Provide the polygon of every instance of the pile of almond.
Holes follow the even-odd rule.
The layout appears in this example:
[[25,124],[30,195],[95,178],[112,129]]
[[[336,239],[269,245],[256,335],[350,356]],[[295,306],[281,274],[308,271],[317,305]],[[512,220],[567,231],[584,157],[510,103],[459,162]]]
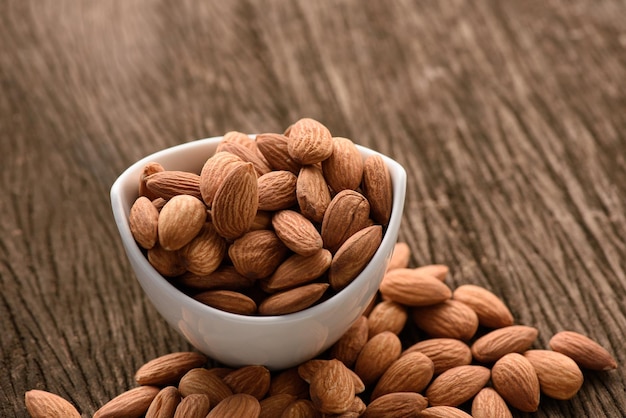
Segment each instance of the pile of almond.
[[[196,352],[171,353],[152,360],[140,367],[134,376],[138,386],[119,395],[95,412],[94,418],[117,417],[177,418],[252,417],[274,418],[385,417],[497,418],[512,417],[511,409],[532,413],[538,409],[541,395],[564,401],[573,398],[583,384],[583,369],[605,371],[617,368],[616,362],[607,350],[584,335],[570,331],[561,331],[551,338],[548,349],[531,348],[539,334],[536,328],[515,324],[513,316],[501,299],[487,289],[469,283],[452,290],[444,283],[449,268],[440,264],[409,269],[409,247],[398,242],[377,296],[363,316],[325,353],[296,367],[272,372],[260,364],[233,369],[226,367],[205,368],[209,359]],[[49,392],[34,390],[26,393],[26,406],[32,417],[80,417],[79,413],[69,402]]]
[[291,125],[284,134],[268,133],[258,135],[253,139],[240,132],[227,132],[213,155],[209,155],[200,173],[164,169],[158,162],[145,165],[139,184],[139,196],[130,210],[129,225],[134,238],[156,270],[193,298],[213,307],[234,313],[249,315],[282,315],[302,310],[344,288],[364,269],[379,246],[392,209],[392,185],[389,170],[378,153],[364,159],[351,139],[332,136],[326,127],[314,119],[303,118]]

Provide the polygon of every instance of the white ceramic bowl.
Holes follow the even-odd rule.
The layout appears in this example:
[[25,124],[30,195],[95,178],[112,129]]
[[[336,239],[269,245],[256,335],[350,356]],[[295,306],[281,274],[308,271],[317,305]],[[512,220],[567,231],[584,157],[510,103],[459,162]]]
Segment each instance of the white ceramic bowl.
[[[393,185],[393,208],[389,224],[383,237],[382,243],[370,262],[358,277],[349,285],[331,298],[300,312],[279,316],[247,316],[229,313],[205,305],[191,298],[172,285],[151,266],[133,238],[129,228],[128,219],[129,210],[137,196],[139,177],[146,163],[153,161],[158,162],[168,170],[200,171],[207,158],[212,155],[222,137],[216,137],[195,141],[172,147],[150,155],[135,163],[122,173],[112,186],[110,193],[113,213],[125,250],[139,282],[149,299],[163,317],[197,349],[212,358],[232,367],[260,364],[274,370],[292,367],[316,356],[336,342],[363,312],[377,291],[397,239],[404,204],[406,185],[406,173],[402,166],[386,156],[382,156],[390,171]],[[363,157],[375,154],[372,150],[358,146]]]

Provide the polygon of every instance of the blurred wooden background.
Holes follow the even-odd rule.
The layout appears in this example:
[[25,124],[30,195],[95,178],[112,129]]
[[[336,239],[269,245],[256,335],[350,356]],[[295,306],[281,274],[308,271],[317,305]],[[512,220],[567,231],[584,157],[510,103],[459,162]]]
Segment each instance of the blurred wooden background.
[[119,173],[139,158],[165,147],[234,130],[249,132],[279,132],[303,115],[321,120],[334,134],[374,148],[398,160],[408,170],[409,180],[401,238],[414,249],[413,264],[442,263],[451,266],[450,286],[473,282],[487,287],[507,301],[518,323],[539,327],[538,347],[545,347],[552,334],[565,328],[589,335],[613,353],[621,367],[610,373],[586,373],[582,391],[569,402],[542,399],[540,412],[515,417],[625,416],[626,246],[626,3],[617,0],[441,1],[396,0],[259,1],[6,1],[0,2],[0,362],[0,416],[26,416],[23,392],[35,388],[52,391],[72,401],[86,417],[111,398],[132,386],[135,368],[158,355],[191,348],[158,315],[140,291],[118,238],[109,203],[109,188]]

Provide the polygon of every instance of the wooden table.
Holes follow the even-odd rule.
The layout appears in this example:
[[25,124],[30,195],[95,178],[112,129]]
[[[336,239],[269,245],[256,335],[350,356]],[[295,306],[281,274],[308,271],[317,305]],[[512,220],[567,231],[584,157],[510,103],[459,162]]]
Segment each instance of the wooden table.
[[398,160],[409,172],[407,199],[400,238],[413,249],[412,266],[441,262],[450,266],[449,286],[472,282],[491,289],[509,305],[518,323],[535,326],[541,331],[534,347],[546,347],[551,335],[565,328],[586,334],[607,348],[620,363],[617,371],[586,374],[582,390],[572,401],[543,400],[536,414],[515,413],[515,417],[625,416],[626,408],[625,378],[626,274],[626,5],[619,1],[376,1],[119,1],[59,1],[5,1],[0,6],[0,280],[1,416],[25,416],[24,391],[36,388],[57,393],[73,402],[85,417],[133,384],[133,373],[142,363],[159,355],[192,348],[162,320],[141,291],[125,255],[113,221],[108,192],[116,177],[136,159],[165,147],[234,130],[246,132],[279,132],[303,115],[320,120],[334,133],[378,150]]

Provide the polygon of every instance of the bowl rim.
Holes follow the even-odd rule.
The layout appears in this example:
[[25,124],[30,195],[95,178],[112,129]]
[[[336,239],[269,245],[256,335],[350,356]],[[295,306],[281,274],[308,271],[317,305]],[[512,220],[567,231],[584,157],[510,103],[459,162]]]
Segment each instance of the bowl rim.
[[[132,236],[128,222],[128,211],[130,207],[126,208],[123,190],[131,178],[138,185],[139,180],[137,176],[146,164],[153,161],[160,161],[178,153],[190,152],[196,149],[200,150],[216,145],[224,136],[215,136],[195,140],[163,149],[141,158],[123,171],[111,186],[110,196],[113,213],[118,230],[128,256],[132,256],[149,275],[152,284],[159,287],[182,306],[192,309],[198,313],[221,317],[232,322],[245,323],[257,325],[281,322],[295,322],[317,316],[318,314],[332,309],[334,305],[340,304],[351,294],[345,290],[355,287],[367,279],[378,263],[384,263],[388,261],[383,249],[395,245],[405,203],[407,173],[405,169],[398,162],[379,152],[361,145],[355,144],[364,158],[373,155],[379,155],[389,169],[392,180],[393,199],[390,220],[384,229],[381,244],[364,269],[345,287],[324,301],[297,312],[281,315],[242,315],[221,310],[199,302],[179,289],[151,265]],[[134,272],[136,278],[142,287],[146,285],[138,277],[138,273]]]

